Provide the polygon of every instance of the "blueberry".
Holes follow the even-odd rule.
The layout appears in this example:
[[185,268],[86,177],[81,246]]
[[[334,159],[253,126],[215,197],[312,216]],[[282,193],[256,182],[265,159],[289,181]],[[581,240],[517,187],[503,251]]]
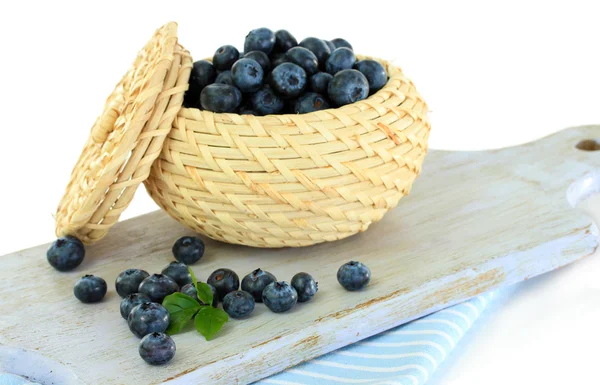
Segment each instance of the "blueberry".
[[274,68],[283,63],[287,62],[287,59],[286,54],[282,53],[275,53],[270,56],[271,66],[271,68]]
[[239,51],[233,46],[229,45],[225,45],[218,48],[213,57],[213,66],[216,70],[223,71],[231,69],[232,65],[239,59]]
[[120,306],[120,312],[122,317],[127,320],[129,314],[134,307],[143,303],[151,302],[150,298],[142,294],[138,293],[134,293],[129,295],[122,299]]
[[324,40],[313,37],[308,37],[301,41],[299,45],[312,51],[318,59],[320,68],[325,69],[325,64],[331,52],[329,47]]
[[296,97],[302,93],[306,87],[307,79],[305,71],[298,65],[291,63],[283,63],[273,69],[269,78],[270,84],[275,91],[285,98],[292,98]]
[[249,32],[245,39],[244,47],[244,51],[247,52],[258,50],[268,54],[272,51],[276,40],[275,35],[270,29],[266,28],[259,28],[253,30]]
[[382,64],[374,60],[366,59],[357,62],[354,68],[359,71],[367,78],[370,88],[370,93],[372,94],[376,92],[382,88],[386,84],[388,79],[386,71]]
[[319,64],[316,56],[309,50],[303,47],[295,47],[287,51],[286,56],[287,61],[298,65],[303,68],[307,75],[310,76],[318,72],[318,66]]
[[80,265],[84,258],[85,254],[85,249],[83,243],[78,239],[72,236],[65,236],[55,240],[47,251],[47,259],[50,265],[60,271],[68,271],[73,269]]
[[286,30],[279,30],[275,32],[275,45],[273,51],[276,52],[280,52],[285,53],[290,49],[298,45],[298,43],[296,39],[291,33]]
[[140,342],[138,350],[139,354],[144,360],[146,362],[151,365],[162,365],[167,363],[174,357],[176,350],[176,346],[174,341],[168,334],[155,332],[145,336]]
[[301,114],[322,110],[330,108],[329,104],[325,97],[317,93],[309,92],[299,97],[295,104],[294,113]]
[[326,63],[326,71],[331,74],[334,75],[342,70],[351,69],[354,65],[356,61],[356,58],[353,51],[347,48],[343,47],[337,49],[331,53]]
[[91,303],[98,302],[103,299],[107,291],[107,285],[104,279],[97,277],[93,275],[85,275],[77,281],[74,287],[74,294],[76,298],[85,303]]
[[233,86],[222,84],[210,84],[202,90],[200,98],[202,108],[206,110],[219,113],[228,112],[233,112],[239,105],[241,103],[242,97],[240,90]]
[[233,86],[233,79],[232,74],[230,70],[228,70],[222,72],[218,74],[215,80],[216,85],[217,84],[224,84],[228,85]]
[[310,274],[303,272],[295,274],[291,281],[291,286],[295,289],[298,294],[298,302],[305,302],[311,299],[315,295],[318,290],[318,284]]
[[261,51],[252,51],[245,54],[243,58],[246,58],[254,60],[261,66],[263,70],[263,74],[269,72],[271,68],[271,63],[269,58],[268,55]]
[[170,313],[161,304],[149,302],[146,302],[134,307],[130,312],[127,319],[129,327],[132,333],[141,338],[151,333],[157,332],[161,333],[167,330],[170,322]]
[[187,265],[181,262],[173,261],[166,265],[160,273],[171,278],[176,282],[179,287],[181,287],[187,284],[192,283],[192,278]]
[[239,112],[237,112],[241,115],[259,115],[258,113],[254,111],[251,104],[249,103],[241,106],[240,105]]
[[117,293],[123,298],[131,294],[139,292],[137,291],[142,281],[148,277],[149,273],[143,270],[137,269],[128,269],[120,273],[117,277],[115,281],[115,285]]
[[[188,284],[187,284],[181,288],[181,293],[185,294],[197,300],[199,303],[204,304],[198,297],[196,288],[192,283]],[[218,294],[215,288],[211,285],[207,285],[211,288],[213,295],[213,307],[217,307],[219,302]]]
[[353,50],[353,48],[351,44],[349,42],[342,38],[338,38],[334,39],[330,42],[336,47],[334,48],[339,48],[344,47]]
[[262,85],[264,74],[263,70],[259,63],[255,60],[247,58],[243,58],[234,63],[232,69],[232,73],[234,84],[237,87],[243,92],[256,92]]
[[204,253],[205,249],[205,244],[200,238],[196,237],[189,236],[185,236],[178,239],[174,244],[172,248],[172,253],[176,260],[181,262],[187,265],[193,264],[199,261],[202,257]]
[[330,50],[330,52],[333,52],[336,48],[334,44],[331,41],[325,40],[324,41],[327,45]]
[[259,115],[275,114],[281,111],[284,105],[283,100],[271,89],[265,87],[253,94],[251,98],[253,111]]
[[200,103],[200,96],[203,89],[208,85],[214,82],[216,76],[216,72],[212,64],[206,60],[200,60],[195,62],[194,62],[189,81],[189,87],[184,96],[184,106],[194,108],[199,107]]
[[262,293],[265,287],[270,284],[276,281],[276,277],[272,274],[268,272],[262,270],[259,268],[244,277],[241,283],[241,288],[242,290],[251,294],[256,302],[262,302]]
[[337,280],[346,290],[351,291],[361,290],[369,284],[371,277],[371,272],[368,267],[359,262],[351,261],[341,266],[337,273]]
[[359,101],[365,99],[369,93],[369,85],[365,76],[359,71],[352,69],[346,69],[337,73],[330,82],[328,86],[328,95],[330,100],[337,106],[341,106]]
[[224,297],[223,302],[223,310],[231,317],[237,319],[243,318],[248,316],[254,309],[255,305],[255,301],[253,297],[250,293],[243,291],[234,291],[229,293]]
[[311,91],[312,91],[326,96],[329,83],[334,76],[330,74],[325,72],[319,72],[310,77],[309,82],[309,87]]
[[165,297],[179,290],[179,287],[173,279],[165,275],[159,274],[154,274],[143,280],[139,287],[138,292],[145,295],[150,298],[152,302],[161,303]]
[[294,288],[286,282],[280,281],[282,282],[274,282],[266,286],[262,294],[263,303],[272,311],[276,313],[284,312],[289,310],[297,303],[298,295]]
[[225,268],[220,269],[216,270],[211,274],[207,280],[207,284],[214,286],[217,291],[219,299],[222,300],[228,293],[239,289],[239,278],[237,274],[233,271],[229,269]]

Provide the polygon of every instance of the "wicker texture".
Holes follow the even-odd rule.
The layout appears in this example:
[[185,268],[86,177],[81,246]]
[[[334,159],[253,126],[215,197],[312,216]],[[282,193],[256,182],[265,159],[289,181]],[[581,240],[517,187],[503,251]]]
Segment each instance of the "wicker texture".
[[384,61],[379,61],[387,68],[390,79],[384,88],[367,99],[344,107],[300,115],[273,115],[261,117],[220,114],[185,108],[181,109],[145,184],[148,191],[155,201],[174,218],[196,231],[212,238],[230,243],[261,247],[296,247],[341,239],[365,230],[396,205],[401,198],[409,193],[412,183],[419,174],[426,153],[430,126],[427,116],[427,107],[410,80],[406,78],[400,69]]
[[58,236],[70,234],[76,236],[86,243],[92,243],[103,237],[129,204],[138,185],[147,178],[152,164],[159,155],[165,138],[182,103],[192,65],[190,54],[177,44],[177,24],[169,23],[158,30],[137,57],[132,66],[115,88],[107,100],[104,111],[94,124],[84,149],[72,172],[70,181],[56,213],[56,232]]

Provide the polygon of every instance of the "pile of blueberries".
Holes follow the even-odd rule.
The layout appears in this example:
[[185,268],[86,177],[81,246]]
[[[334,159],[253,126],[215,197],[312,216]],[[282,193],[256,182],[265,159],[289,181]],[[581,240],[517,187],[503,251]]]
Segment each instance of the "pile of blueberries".
[[258,28],[249,32],[245,39],[244,52],[240,53],[233,45],[225,45],[217,49],[211,61],[199,60],[194,63],[189,82],[189,88],[184,97],[184,106],[217,112],[262,115],[289,113],[301,114],[341,106],[362,100],[381,89],[389,79],[385,69],[378,61],[368,59],[357,61],[351,45],[346,40],[339,38],[330,41],[309,37],[298,43],[295,37],[286,30],[271,31],[267,28]]
[[[125,319],[132,333],[141,339],[138,350],[141,357],[150,365],[161,365],[170,361],[176,353],[175,341],[166,333],[170,323],[170,313],[162,304],[163,300],[168,296],[178,291],[196,299],[200,304],[204,305],[198,296],[188,265],[198,262],[204,254],[205,248],[204,242],[200,238],[186,236],[177,240],[171,249],[176,260],[170,263],[158,274],[150,274],[144,270],[131,268],[120,273],[115,280],[116,292],[123,298],[120,305],[120,314]],[[217,307],[220,301],[224,311],[231,317],[237,319],[248,317],[253,311],[257,302],[262,302],[272,311],[276,313],[286,312],[294,307],[296,303],[309,301],[318,291],[318,284],[310,274],[303,272],[294,275],[290,282],[278,281],[274,275],[259,268],[246,275],[241,281],[241,291],[239,277],[232,269],[220,268],[213,272],[207,279],[207,283],[213,293],[213,306]],[[75,268],[83,261],[85,254],[84,245],[76,237],[66,236],[56,240],[47,251],[47,258],[50,264],[59,271],[67,271]],[[341,266],[337,273],[338,282],[349,291],[361,290],[370,283],[371,273],[368,267],[359,262],[351,261]],[[74,296],[83,303],[92,303],[101,301],[107,293],[107,285],[105,279],[92,275],[85,275],[74,285]]]

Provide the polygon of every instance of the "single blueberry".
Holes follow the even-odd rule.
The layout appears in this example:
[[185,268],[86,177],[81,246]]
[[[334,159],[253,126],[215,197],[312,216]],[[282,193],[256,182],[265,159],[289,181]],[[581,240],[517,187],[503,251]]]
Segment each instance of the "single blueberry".
[[327,95],[327,92],[329,83],[334,76],[330,74],[325,72],[319,72],[310,77],[309,82],[309,89],[314,92],[324,95]]
[[224,297],[223,302],[223,309],[227,314],[233,318],[238,319],[246,317],[250,315],[254,309],[255,305],[255,301],[253,297],[250,293],[243,291],[234,291],[229,293]]
[[145,295],[150,298],[152,302],[161,303],[165,297],[175,292],[179,291],[179,287],[173,279],[165,275],[159,274],[154,274],[143,280],[139,287],[138,292]]
[[330,82],[328,86],[328,95],[331,102],[337,106],[341,106],[359,101],[365,99],[369,93],[369,84],[365,76],[359,71],[352,69],[346,69],[337,73]]
[[242,95],[239,89],[233,86],[222,84],[210,84],[202,90],[201,97],[200,95],[201,106],[206,110],[219,113],[230,112],[234,112],[241,102],[242,99]]
[[138,351],[143,360],[151,365],[162,365],[168,363],[174,356],[176,352],[176,346],[174,341],[168,334],[155,332],[145,336],[140,342]]
[[197,262],[201,259],[203,255],[205,250],[205,245],[201,238],[189,236],[185,236],[178,239],[174,244],[172,248],[172,253],[176,260],[181,262],[187,265],[193,264]]
[[301,114],[322,110],[330,108],[330,106],[328,102],[324,96],[317,93],[309,92],[299,97],[295,104],[294,113]]
[[270,56],[271,66],[271,68],[274,68],[283,63],[287,62],[287,58],[285,53],[275,53]]
[[245,102],[247,103],[242,104],[239,109],[238,112],[239,115],[259,115],[258,113],[254,111],[251,103],[249,102]]
[[305,302],[311,299],[315,295],[318,290],[318,284],[310,274],[303,272],[295,274],[291,281],[291,285],[296,291],[298,295],[298,302]]
[[47,260],[51,266],[60,271],[68,271],[73,269],[80,265],[84,258],[85,254],[85,249],[83,243],[78,239],[72,236],[65,236],[59,238],[53,242],[49,249],[47,251]]
[[222,300],[228,293],[233,291],[238,290],[240,284],[238,275],[233,271],[229,269],[225,268],[220,269],[216,270],[207,278],[207,283],[215,288],[218,294],[219,299]]
[[228,85],[233,86],[233,79],[232,74],[230,70],[228,70],[222,72],[218,74],[215,80],[216,85],[217,84],[224,84]]
[[124,271],[120,273],[117,277],[115,281],[115,285],[117,293],[123,298],[131,294],[139,292],[137,291],[142,281],[148,277],[149,273],[143,270],[131,268]]
[[290,49],[298,45],[298,43],[296,39],[291,33],[286,30],[279,30],[275,32],[275,45],[273,51],[278,52],[285,53]]
[[184,96],[184,107],[195,108],[200,107],[200,96],[203,89],[208,85],[214,82],[216,76],[216,72],[212,64],[206,60],[201,60],[194,62],[190,75],[189,87]]
[[[199,303],[204,304],[198,297],[196,288],[192,283],[188,284],[187,284],[181,288],[181,293],[185,294],[197,300]],[[207,285],[210,287],[213,294],[213,307],[217,307],[219,302],[218,294],[216,290],[213,285]]]
[[324,40],[325,44],[326,43],[332,53],[336,48],[335,45],[330,41],[328,40]]
[[276,277],[272,274],[259,268],[244,277],[241,283],[241,288],[242,290],[251,294],[256,302],[262,302],[262,293],[265,287],[270,284],[276,281]]
[[133,334],[140,338],[154,332],[159,332],[161,333],[166,331],[170,322],[170,313],[161,304],[149,302],[146,302],[134,307],[130,312],[127,319],[129,328]]
[[252,107],[253,111],[260,115],[276,114],[281,111],[284,105],[283,101],[273,90],[269,88],[264,87],[255,93],[251,97]]
[[302,68],[303,68],[307,75],[310,76],[318,72],[318,68],[319,64],[316,56],[309,50],[303,47],[295,47],[287,51],[286,55],[287,61],[296,64]]
[[127,320],[129,314],[134,307],[143,303],[151,302],[150,298],[142,294],[138,293],[134,293],[129,295],[122,299],[120,306],[120,312],[123,318]]
[[271,67],[271,63],[269,58],[268,55],[261,51],[252,51],[247,53],[242,57],[254,60],[261,66],[263,70],[263,74],[264,74],[270,71]]
[[336,47],[334,48],[339,48],[344,47],[353,50],[353,48],[351,44],[349,42],[342,38],[338,38],[334,39],[330,42]]
[[262,294],[263,303],[272,311],[276,313],[284,312],[289,310],[297,303],[298,295],[294,288],[286,282],[280,281],[282,282],[274,282],[266,286]]
[[356,63],[354,68],[362,73],[366,78],[369,84],[370,88],[370,94],[374,93],[381,89],[387,83],[388,79],[386,71],[382,64],[374,60],[368,59],[364,59],[366,60],[361,60]]
[[179,287],[181,287],[187,284],[192,283],[192,278],[187,265],[181,262],[173,261],[166,265],[160,273],[171,278],[176,282]]
[[93,275],[85,275],[77,281],[74,287],[74,294],[76,298],[85,303],[91,303],[98,302],[103,299],[107,291],[107,285],[104,279],[97,277]]
[[369,284],[371,277],[371,272],[369,268],[360,262],[352,261],[341,266],[337,273],[337,280],[346,290],[351,291],[361,290]]
[[307,80],[306,72],[298,65],[291,63],[283,63],[274,68],[269,77],[270,84],[275,91],[285,98],[293,98],[299,96],[304,90],[306,86]]
[[225,45],[218,48],[213,57],[213,67],[217,70],[221,71],[225,71],[231,69],[232,65],[239,59],[239,51],[233,46],[229,45]]
[[269,54],[272,50],[275,44],[275,35],[270,29],[266,28],[259,28],[253,30],[249,32],[245,39],[244,48],[244,52],[248,52],[257,50]]
[[337,49],[331,53],[326,63],[326,71],[331,74],[334,75],[342,70],[351,69],[354,65],[356,61],[356,58],[353,51],[347,48],[343,47]]
[[319,62],[319,68],[324,69],[328,58],[331,52],[329,47],[324,40],[313,37],[308,37],[301,41],[299,45],[303,47],[308,49],[314,53],[317,58]]
[[243,93],[256,92],[262,85],[264,74],[263,70],[259,63],[255,60],[247,58],[242,58],[234,63],[232,70],[232,75],[235,86],[239,88]]

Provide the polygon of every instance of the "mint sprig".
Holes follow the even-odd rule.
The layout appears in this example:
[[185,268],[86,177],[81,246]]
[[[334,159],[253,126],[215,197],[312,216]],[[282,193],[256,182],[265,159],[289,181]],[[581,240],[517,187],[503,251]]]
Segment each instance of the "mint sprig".
[[211,340],[214,336],[223,326],[228,320],[228,316],[226,312],[221,309],[210,307],[212,306],[205,306],[196,314],[195,323],[196,330],[205,337],[207,341]]
[[202,282],[198,282],[191,268],[187,267],[191,276],[193,284],[196,289],[198,298],[205,304],[212,307],[213,301],[213,294],[211,289],[208,284]]

